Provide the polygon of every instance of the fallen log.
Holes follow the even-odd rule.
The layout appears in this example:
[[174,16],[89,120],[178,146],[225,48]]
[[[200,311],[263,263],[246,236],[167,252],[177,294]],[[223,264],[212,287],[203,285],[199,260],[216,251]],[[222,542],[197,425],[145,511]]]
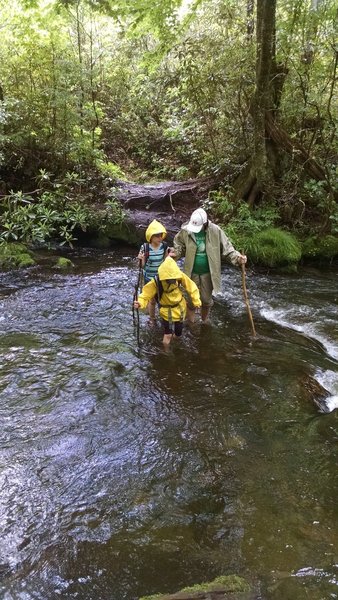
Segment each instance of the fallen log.
[[115,190],[115,197],[121,204],[126,213],[129,226],[134,226],[140,233],[140,237],[144,236],[144,232],[148,224],[155,218],[163,223],[167,229],[169,240],[175,235],[184,221],[188,219],[192,211],[199,206],[201,201],[208,196],[208,192],[216,186],[216,180],[206,179],[192,179],[184,181],[173,181],[142,185],[137,183],[118,181]]

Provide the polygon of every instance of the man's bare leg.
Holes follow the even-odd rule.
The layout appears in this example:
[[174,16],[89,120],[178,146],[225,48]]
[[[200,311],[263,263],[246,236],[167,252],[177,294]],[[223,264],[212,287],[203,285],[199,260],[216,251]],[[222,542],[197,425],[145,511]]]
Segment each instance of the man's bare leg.
[[187,319],[189,323],[194,323],[195,321],[195,310],[191,309],[187,306]]
[[202,306],[201,311],[201,318],[203,323],[208,323],[209,321],[209,319],[211,308],[210,306]]

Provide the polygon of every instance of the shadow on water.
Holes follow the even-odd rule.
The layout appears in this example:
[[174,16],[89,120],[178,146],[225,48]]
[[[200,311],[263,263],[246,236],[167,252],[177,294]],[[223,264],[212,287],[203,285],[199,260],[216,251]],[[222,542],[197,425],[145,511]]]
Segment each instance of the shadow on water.
[[[159,328],[147,330],[145,316],[141,315],[140,333],[141,347],[137,347],[130,306],[136,269],[128,251],[75,257],[76,272],[65,276],[38,270],[5,276],[1,284],[0,411],[3,428],[0,455],[0,521],[3,529],[0,544],[0,592],[5,600],[62,598],[128,600],[147,593],[171,591],[226,573],[240,573],[256,584],[260,598],[302,600],[338,597],[337,578],[336,468],[337,410],[322,416],[312,402],[304,382],[320,373],[330,374],[330,383],[336,386],[337,362],[325,349],[335,346],[331,331],[326,339],[321,325],[313,338],[307,328],[311,314],[332,319],[336,279],[312,274],[288,281],[282,278],[259,276],[248,281],[258,337],[253,341],[241,295],[240,278],[234,269],[223,273],[224,296],[214,305],[211,327],[198,324],[164,352]],[[284,326],[273,321],[277,311],[284,317]],[[306,306],[306,293],[311,283],[311,302]],[[302,321],[304,332],[296,329]]]

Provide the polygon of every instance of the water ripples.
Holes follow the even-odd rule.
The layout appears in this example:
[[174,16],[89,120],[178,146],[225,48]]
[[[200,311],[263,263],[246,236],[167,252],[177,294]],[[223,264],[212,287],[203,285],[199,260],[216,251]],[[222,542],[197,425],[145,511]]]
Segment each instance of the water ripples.
[[[313,407],[301,402],[303,379],[315,371],[328,388],[334,385],[336,373],[321,344],[294,331],[268,324],[266,310],[275,316],[279,305],[285,318],[297,318],[296,288],[290,292],[293,301],[286,299],[283,280],[248,279],[259,337],[252,342],[237,271],[224,272],[225,295],[214,306],[212,328],[197,325],[193,331],[185,331],[183,340],[165,352],[162,347],[160,330],[149,331],[141,314],[141,347],[137,347],[130,306],[135,272],[130,259],[112,254],[98,262],[87,260],[85,272],[63,276],[47,273],[4,275],[5,292],[1,299],[0,386],[0,411],[2,430],[0,457],[0,522],[2,533],[0,548],[0,592],[6,600],[19,598],[51,600],[60,595],[88,600],[94,596],[118,600],[156,591],[174,590],[177,582],[211,578],[226,570],[240,571],[244,560],[241,547],[244,539],[246,570],[257,569],[254,554],[257,544],[266,545],[262,562],[275,551],[259,523],[264,513],[273,531],[275,514],[281,509],[285,489],[286,508],[283,512],[282,538],[286,540],[286,509],[292,507],[303,527],[304,513],[299,513],[290,487],[296,486],[300,497],[311,498],[306,482],[309,476],[318,496],[326,489],[326,507],[333,501],[327,483],[334,464],[321,445],[334,443],[334,425],[328,433],[327,422],[318,421]],[[311,306],[298,311],[298,323],[322,315],[312,295]],[[319,519],[324,518],[324,498],[319,498]],[[245,541],[251,534],[256,541],[253,550]],[[327,282],[320,291],[330,297]],[[305,471],[299,466],[307,455]],[[326,314],[332,318],[330,303]],[[279,480],[279,489],[271,480]]]

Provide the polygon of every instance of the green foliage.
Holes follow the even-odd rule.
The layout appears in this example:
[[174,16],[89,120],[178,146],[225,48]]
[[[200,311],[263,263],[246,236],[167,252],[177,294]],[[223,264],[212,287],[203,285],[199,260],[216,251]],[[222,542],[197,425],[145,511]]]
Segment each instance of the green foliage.
[[223,227],[226,233],[232,241],[235,247],[246,250],[248,241],[254,234],[274,226],[279,220],[279,211],[276,205],[269,204],[252,209],[244,201],[235,207],[229,200],[230,194],[229,189],[227,193],[217,191],[209,193],[209,198],[204,204],[205,209],[211,212],[224,223],[228,223]]
[[[38,172],[53,173],[43,183],[43,192],[51,193],[58,200],[42,199],[42,193],[16,203],[18,216],[4,207],[7,217],[2,223],[2,235],[9,240],[22,235],[37,240],[60,236],[65,243],[72,243],[76,230],[86,227],[95,216],[79,214],[86,208],[74,207],[61,219],[67,204],[74,204],[74,194],[62,191],[67,172],[81,174],[85,181],[72,181],[82,199],[81,187],[94,187],[90,172],[95,169],[110,182],[126,177],[134,180],[179,179],[207,175],[231,183],[254,152],[251,103],[255,85],[256,40],[247,31],[247,2],[230,0],[197,0],[186,4],[180,0],[90,1],[27,1],[0,4],[1,35],[0,42],[1,79],[0,84],[0,190],[31,189]],[[310,10],[310,2],[278,1],[276,37],[276,77],[277,123],[319,163],[327,177],[326,182],[305,181],[302,167],[295,168],[294,155],[281,152],[281,160],[275,165],[276,185],[271,187],[274,197],[287,205],[291,223],[297,195],[302,217],[313,227],[333,233],[338,230],[338,215],[333,193],[335,177],[333,166],[336,155],[336,106],[334,102],[334,84],[336,76],[335,0],[319,2],[316,10]],[[270,197],[249,214],[244,207],[227,207],[227,197],[215,202],[215,211],[221,220],[224,216],[230,236],[242,246],[248,233],[277,224],[278,216]],[[59,179],[60,188],[45,185],[49,178]],[[28,214],[34,214],[34,227],[28,225]],[[122,217],[116,209],[112,218],[118,220]]]
[[2,68],[1,84],[4,91],[4,98],[1,104],[4,127],[0,134],[0,151],[4,165],[19,175],[34,176],[38,168],[45,168],[58,174],[82,164],[92,164],[103,156],[101,146],[102,131],[100,124],[104,116],[104,108],[96,97],[100,74],[97,64],[97,57],[101,51],[94,43],[90,27],[90,13],[79,6],[77,10],[56,10],[52,3],[43,3],[36,2],[22,11],[17,3],[11,13],[0,7],[0,19],[7,24],[2,30],[0,45],[0,57]]
[[329,219],[331,223],[331,229],[332,233],[338,234],[338,206],[336,202],[333,202],[332,205],[332,209]]
[[250,259],[255,263],[270,267],[276,267],[298,263],[301,257],[301,246],[297,239],[292,234],[277,228],[271,228],[255,233],[247,240],[247,244],[246,251]]
[[[252,76],[247,76],[244,72],[254,66],[254,58],[246,49],[244,53],[247,65],[235,40],[245,40],[244,30],[240,23],[241,8],[232,7],[234,14],[233,28],[235,33],[229,45],[229,39],[224,36],[224,23],[213,14],[213,10],[206,5],[204,14],[200,12],[198,24],[191,19],[189,31],[156,66],[149,61],[149,54],[143,50],[155,47],[149,35],[143,43],[134,41],[128,45],[126,41],[118,47],[109,67],[108,85],[111,108],[104,123],[105,147],[108,154],[123,160],[126,154],[133,162],[133,168],[138,167],[148,172],[150,177],[178,179],[198,174],[218,174],[225,164],[229,164],[232,156],[236,158],[248,142],[238,137],[238,130],[242,128],[242,110],[246,113],[245,100],[238,98],[238,91],[248,93],[254,82]],[[236,136],[236,143],[229,139],[231,135]],[[124,136],[127,129],[128,137]]]
[[80,231],[84,232],[88,229],[93,228],[104,231],[109,224],[121,224],[124,220],[124,213],[119,203],[113,197],[107,201],[104,209],[100,212],[89,205],[76,199],[79,194],[84,183],[84,179],[77,173],[66,173],[65,179],[52,182],[47,171],[41,170],[38,178],[40,185],[50,186],[48,191],[43,191],[37,198],[18,192],[12,192],[2,199],[0,215],[0,241],[22,241],[32,244],[47,244],[54,240],[58,240],[61,245],[67,244],[72,247],[77,238],[76,234]]
[[35,244],[39,244],[49,242],[50,240],[59,238],[62,244],[68,243],[71,246],[75,238],[73,233],[76,226],[84,229],[88,216],[86,209],[78,204],[74,204],[65,209],[64,200],[58,196],[50,192],[43,193],[39,200],[35,201],[30,197],[19,193],[12,193],[4,199],[7,204],[7,208],[0,217],[0,240],[7,241],[17,240]]
[[[330,229],[332,233],[338,233],[338,206],[332,192],[329,192],[324,181],[318,181],[311,179],[304,183],[302,195],[306,204],[310,204],[314,206],[318,212],[322,215],[322,217],[327,224],[327,229]],[[334,179],[334,174],[332,173],[332,179]]]
[[114,181],[118,180],[125,180],[126,178],[124,173],[118,165],[113,163],[109,161],[97,160],[95,164],[99,172],[103,175],[109,178]]
[[[121,205],[115,198],[110,198],[112,199],[107,200],[105,204],[106,210],[106,217],[105,222],[107,226],[114,225],[123,225],[125,218],[125,214]],[[101,231],[105,232],[105,225],[102,224]]]
[[338,256],[338,237],[331,235],[327,235],[325,236],[312,236],[308,238],[303,242],[302,247],[302,256],[305,258],[309,258],[317,260],[330,260]]

